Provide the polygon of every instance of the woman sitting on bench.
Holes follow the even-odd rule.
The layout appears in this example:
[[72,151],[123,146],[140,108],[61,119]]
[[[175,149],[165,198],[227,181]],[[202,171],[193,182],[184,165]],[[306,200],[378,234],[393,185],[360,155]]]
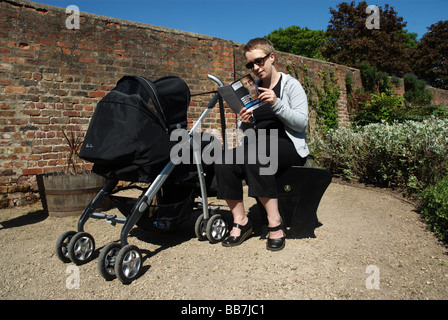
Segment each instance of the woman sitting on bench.
[[[257,136],[259,129],[266,129],[266,150],[268,154],[272,142],[277,145],[278,155],[272,155],[277,157],[279,170],[293,166],[300,166],[304,165],[309,152],[306,140],[305,130],[308,123],[308,108],[306,95],[299,81],[289,75],[277,71],[274,64],[276,58],[273,45],[269,40],[262,38],[256,38],[249,41],[244,48],[244,54],[247,62],[246,67],[252,71],[259,79],[257,83],[260,91],[259,99],[263,102],[269,102],[252,111],[244,108],[239,114],[239,126],[243,131],[253,127]],[[246,180],[249,190],[249,196],[258,198],[265,208],[267,213],[268,227],[269,234],[267,242],[267,249],[274,251],[283,249],[285,245],[285,233],[278,207],[276,179],[274,174],[260,174],[260,168],[266,167],[259,161],[257,152],[256,163],[247,162],[249,156],[248,151],[252,149],[247,145],[249,140],[245,140],[244,151],[244,163],[240,164],[235,161],[231,164],[216,164],[215,168],[218,187],[218,199],[225,199],[232,213],[234,224],[229,236],[222,242],[223,246],[235,246],[240,244],[252,234],[252,223],[246,215],[243,203],[242,179]],[[269,134],[273,132],[278,134]]]

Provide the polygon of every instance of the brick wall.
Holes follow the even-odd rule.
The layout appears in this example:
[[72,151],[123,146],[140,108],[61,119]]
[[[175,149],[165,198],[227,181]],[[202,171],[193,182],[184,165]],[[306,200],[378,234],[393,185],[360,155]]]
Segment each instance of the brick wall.
[[435,105],[448,105],[448,90],[445,90],[432,87],[428,87],[428,88],[433,96],[432,104]]
[[[81,12],[79,29],[68,30],[65,9],[22,0],[0,0],[0,207],[21,205],[38,199],[36,179],[37,174],[65,170],[67,149],[61,130],[82,132],[86,130],[96,104],[116,83],[124,75],[142,75],[153,80],[168,75],[176,75],[185,80],[193,94],[216,89],[216,85],[205,76],[209,73],[217,75],[225,84],[246,73],[242,56],[242,44],[198,34],[89,14]],[[284,53],[278,53],[277,68],[284,72],[287,64],[306,64],[312,77],[319,81],[320,70],[334,70],[341,90],[339,102],[339,122],[344,125],[348,119],[346,107],[345,76],[350,73],[356,85],[360,85],[359,70]],[[188,115],[190,123],[198,118],[211,96],[201,96],[192,98]],[[205,128],[219,128],[219,111],[216,107],[203,124]],[[232,111],[227,111],[226,116],[228,128],[235,127],[236,119]],[[84,164],[84,169],[89,169],[91,164]]]
[[[67,15],[64,9],[21,0],[0,2],[0,206],[20,205],[37,198],[35,174],[65,170],[67,149],[61,130],[85,131],[96,104],[116,83],[124,75],[138,74],[154,80],[167,75],[178,75],[186,81],[192,93],[215,90],[214,83],[206,77],[207,73],[213,73],[227,83],[234,79],[233,42],[206,36],[93,15],[81,13],[79,30],[66,28]],[[190,121],[197,118],[211,96],[192,98],[189,114]],[[205,122],[204,127],[215,126],[219,123],[219,113],[217,109]],[[236,120],[229,117],[230,126]],[[87,164],[83,166],[88,169],[91,165]]]

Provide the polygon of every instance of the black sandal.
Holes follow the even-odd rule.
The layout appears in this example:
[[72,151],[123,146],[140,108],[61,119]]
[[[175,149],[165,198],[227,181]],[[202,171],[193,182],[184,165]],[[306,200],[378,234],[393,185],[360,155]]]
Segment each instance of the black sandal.
[[[283,237],[275,239],[272,239],[268,237],[266,246],[267,248],[267,250],[273,251],[277,251],[282,250],[285,246],[285,242],[286,238],[285,235]],[[283,225],[281,224],[275,227],[268,227],[268,232],[272,232],[280,230],[283,230],[284,234],[285,234],[285,232],[283,229]]]
[[229,236],[224,239],[222,243],[222,245],[226,247],[230,247],[239,245],[251,235],[253,226],[251,220],[247,220],[249,221],[244,226],[234,223],[232,226],[241,230],[240,236],[237,237],[233,236]]

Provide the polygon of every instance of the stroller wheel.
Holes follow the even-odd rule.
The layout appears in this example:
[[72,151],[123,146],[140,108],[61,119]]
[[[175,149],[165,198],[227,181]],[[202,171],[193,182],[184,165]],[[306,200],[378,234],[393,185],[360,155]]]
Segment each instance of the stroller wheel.
[[68,245],[68,255],[73,263],[80,265],[89,262],[92,258],[95,247],[94,239],[89,233],[83,232],[77,232],[71,239]]
[[212,243],[216,243],[222,241],[227,231],[227,227],[226,223],[223,219],[220,214],[214,214],[216,215],[211,216],[206,225],[206,231],[207,239]]
[[116,278],[115,268],[116,258],[121,247],[118,243],[113,242],[106,245],[102,250],[99,256],[98,263],[98,270],[100,274],[106,281],[110,281]]
[[115,263],[115,273],[118,279],[124,284],[129,284],[138,277],[142,264],[142,256],[140,251],[137,246],[131,245],[126,245],[118,252]]
[[204,214],[201,214],[197,219],[195,225],[195,233],[199,240],[202,241],[207,239],[206,228],[207,220],[204,219]]
[[65,232],[57,239],[55,248],[57,256],[62,262],[67,263],[71,262],[70,258],[68,254],[68,245],[73,236],[78,232],[75,231],[69,231]]

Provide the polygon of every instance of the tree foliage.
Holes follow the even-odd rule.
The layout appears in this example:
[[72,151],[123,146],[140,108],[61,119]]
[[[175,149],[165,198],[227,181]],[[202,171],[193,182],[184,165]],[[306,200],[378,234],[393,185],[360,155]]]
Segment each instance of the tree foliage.
[[312,58],[324,60],[321,50],[327,38],[324,30],[311,30],[307,27],[303,28],[296,26],[291,26],[284,29],[280,28],[271,32],[266,38],[269,39],[277,50]]
[[429,84],[435,87],[448,90],[448,20],[440,21],[428,27],[428,32],[421,38],[414,55],[414,73],[420,78],[424,80]]
[[405,22],[392,7],[387,4],[379,8],[379,28],[375,29],[375,25],[369,25],[371,18],[375,16],[369,10],[366,1],[356,3],[352,1],[337,4],[336,9],[330,8],[331,17],[326,31],[322,30],[311,30],[306,27],[292,26],[275,30],[265,37],[271,41],[277,50],[299,55],[333,62],[357,68],[363,71],[366,64],[381,73],[402,78],[407,74],[413,73],[430,85],[442,89],[448,89],[448,32],[448,20],[438,22],[428,27],[428,31],[418,42],[416,33],[408,32]]
[[405,29],[398,31],[399,34],[403,34],[405,38],[404,41],[405,47],[409,49],[414,49],[416,48],[418,44],[418,39],[417,41],[418,34],[416,33],[410,32],[409,33],[407,29]]
[[359,68],[362,63],[366,62],[391,75],[402,76],[411,71],[409,63],[410,50],[406,46],[412,38],[412,34],[408,35],[405,29],[406,24],[393,8],[386,4],[384,8],[380,7],[380,24],[379,29],[369,29],[366,24],[369,14],[365,12],[368,6],[365,1],[361,2],[356,5],[353,0],[350,4],[345,2],[338,4],[336,9],[330,8],[331,17],[327,29],[327,35],[329,39],[324,47],[323,56],[333,62]]

